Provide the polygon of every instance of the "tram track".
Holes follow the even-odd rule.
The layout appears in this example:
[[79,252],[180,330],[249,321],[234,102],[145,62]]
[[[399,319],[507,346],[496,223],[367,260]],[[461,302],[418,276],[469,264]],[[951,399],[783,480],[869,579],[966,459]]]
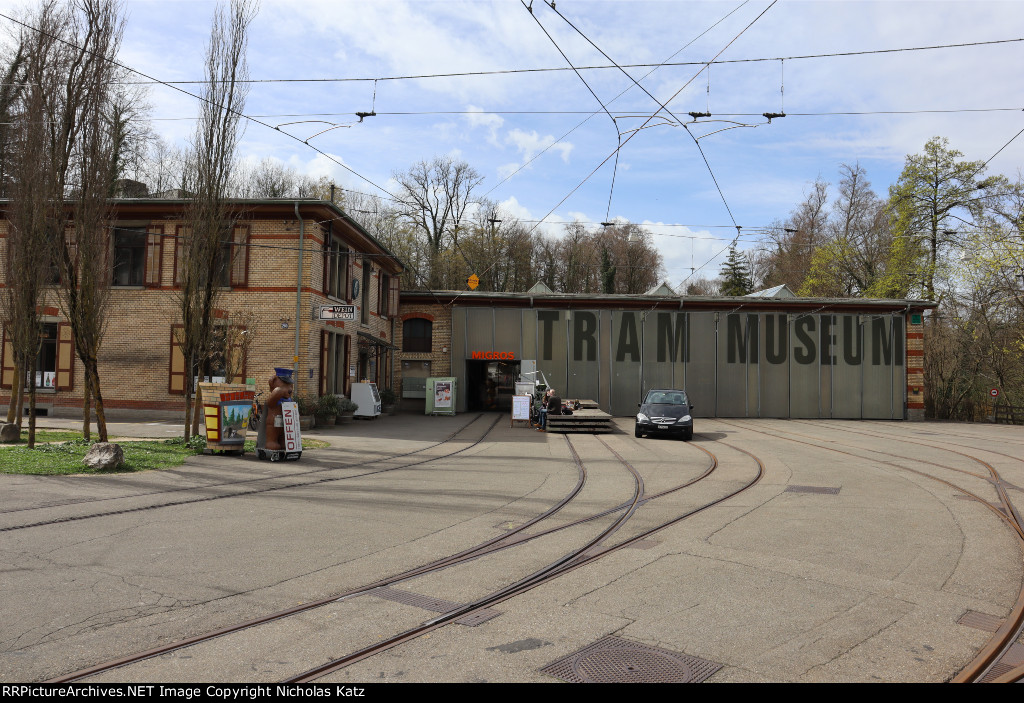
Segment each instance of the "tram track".
[[[501,418],[497,415],[482,436],[466,446],[452,452],[438,456],[430,456],[423,459],[395,466],[343,476],[322,478],[317,480],[293,482],[245,491],[232,492],[114,510],[78,515],[66,516],[17,525],[0,527],[0,533],[85,520],[233,498],[244,497],[297,488],[309,487],[381,474],[406,469],[449,458],[474,448],[488,436]],[[402,458],[427,451],[452,441],[459,433],[473,424],[474,420],[443,441],[415,451],[376,459],[365,462],[330,466],[319,469],[231,482],[170,490],[165,493],[207,490],[211,488],[263,482],[274,482],[299,476],[307,476],[345,469]],[[148,495],[158,495],[166,492],[157,492],[152,494],[138,494],[100,499],[101,501],[114,500],[130,500]],[[91,501],[83,501],[72,505],[86,504]],[[52,505],[38,509],[52,509]]]
[[452,441],[461,433],[483,417],[483,413],[479,413],[443,439],[427,446],[408,452],[392,454],[378,458],[340,464],[335,462],[325,467],[323,459],[305,457],[303,464],[321,465],[321,468],[283,473],[272,476],[266,476],[198,485],[143,492],[126,495],[97,498],[85,498],[51,502],[39,505],[4,509],[0,509],[0,515],[37,510],[43,510],[116,500],[125,500],[174,493],[248,484],[277,479],[308,475],[339,469],[359,466],[402,458],[427,451]]
[[[975,492],[927,472],[901,465],[893,461],[881,461],[830,446],[841,443],[774,427],[770,433],[749,425],[741,425],[718,419],[720,423],[787,441],[796,442],[889,466],[941,483],[975,500],[991,512],[1013,532],[1020,550],[1024,554],[1024,524],[1016,507],[1006,493],[1001,475],[992,465],[978,457],[962,452],[902,438],[903,441],[959,455],[984,466],[990,472],[988,477],[923,459],[874,450],[861,450],[918,464],[930,465],[984,479],[996,493],[1001,506],[996,506]],[[973,683],[985,681],[1017,681],[1024,678],[1024,666],[1003,673],[999,676],[989,675],[1001,668],[1000,660],[1021,637],[1024,632],[1024,583],[1022,583],[1016,600],[1009,613],[987,643],[978,653],[972,661],[949,681],[956,683]],[[840,428],[830,425],[830,429],[837,429],[856,434],[867,434],[847,428]],[[795,440],[793,436],[805,438]]]
[[[284,683],[305,683],[313,681],[362,660],[388,650],[422,636],[459,618],[498,604],[558,578],[574,570],[590,564],[610,554],[635,543],[729,499],[755,485],[764,474],[764,466],[760,459],[750,453],[731,445],[727,445],[751,457],[758,463],[758,472],[754,478],[739,489],[644,531],[615,545],[602,548],[602,543],[612,534],[620,529],[641,506],[634,499],[627,514],[582,547],[570,552],[557,561],[512,585],[490,594],[451,613],[447,613],[423,625],[381,642],[328,662],[289,679]],[[630,465],[609,447],[624,464]]]
[[[680,484],[650,495],[644,493],[643,480],[639,473],[604,441],[598,439],[630,472],[634,479],[634,491],[629,501],[598,513],[532,534],[522,534],[525,530],[556,514],[577,496],[586,480],[586,468],[569,437],[564,436],[579,476],[576,486],[559,503],[513,530],[453,555],[321,600],[186,640],[60,677],[55,682],[79,680],[118,667],[164,654],[229,634],[369,593],[378,588],[393,585],[511,548],[617,512],[623,513],[595,538],[544,567],[485,597],[469,603],[426,624],[433,629],[507,599],[591,561],[597,548],[602,555],[629,545],[654,532],[731,497],[727,496],[614,545],[601,546],[647,502],[673,493],[702,480],[713,473],[719,464],[715,455],[706,449],[700,448],[711,460],[708,466],[697,476]],[[404,633],[386,641],[391,647],[430,631],[418,628],[419,634]],[[346,658],[348,663],[370,656],[373,652],[366,651]],[[325,670],[315,674],[306,671],[295,681],[325,675]],[[335,661],[327,663],[335,669],[344,666]],[[764,466],[759,463],[759,470],[755,482],[760,478]],[[386,643],[377,643],[374,651],[380,651],[380,645]]]

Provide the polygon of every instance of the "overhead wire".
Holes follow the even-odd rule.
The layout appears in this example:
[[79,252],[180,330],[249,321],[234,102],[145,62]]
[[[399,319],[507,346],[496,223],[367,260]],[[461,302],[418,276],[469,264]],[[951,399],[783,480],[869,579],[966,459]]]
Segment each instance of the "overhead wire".
[[[672,117],[678,125],[683,126],[696,145],[702,157],[725,207],[734,225],[739,229],[728,203],[708,160],[696,137],[692,133],[687,125],[672,112],[666,105],[659,100],[638,81],[615,61],[573,23],[555,8],[555,2],[550,2],[549,7],[603,56],[614,64],[624,76],[630,79],[633,83],[659,106],[659,110],[655,112],[655,115],[663,111]],[[618,162],[618,156],[621,150],[621,132],[619,138],[619,145],[616,152],[616,166]],[[610,210],[611,196],[609,196],[609,212]],[[606,221],[610,214],[606,213]]]
[[[532,9],[532,2],[529,6],[521,0],[521,4],[527,9],[533,19],[573,70],[610,119],[615,130],[619,147],[622,143],[622,133],[615,118],[604,103],[575,67],[572,62],[543,25]],[[610,211],[619,161],[619,150],[617,150],[611,180],[611,185],[605,219],[607,221],[610,216]]]
[[[356,171],[339,160],[296,136],[288,133],[260,120],[227,107],[229,112],[234,114],[238,117],[283,134],[294,140],[304,144],[337,165],[384,193],[392,199],[397,200],[389,191]],[[109,57],[99,55],[101,59],[132,73],[142,76],[155,83],[159,84],[203,102],[212,103],[209,99],[191,92],[165,81],[160,80]],[[96,55],[93,51],[79,47],[60,37],[50,34],[1,12],[0,17],[21,26],[49,37],[78,50],[83,50]]]
[[[559,143],[595,116],[598,112],[591,112],[590,115],[540,151],[496,184],[483,195],[485,197],[523,170],[539,157]],[[670,60],[727,19],[736,12],[747,4],[751,0],[743,0],[742,2],[680,48],[663,62],[652,67],[641,79],[646,78],[663,65],[667,65]],[[628,86],[610,100],[609,104],[613,103],[632,89],[632,86]]]
[[[272,83],[328,83],[415,80],[506,75],[553,72],[565,72],[573,69],[562,67],[541,67],[521,69],[503,69],[488,71],[465,71],[461,72],[368,77],[324,78],[293,78],[249,79],[243,82],[253,84]],[[801,60],[847,57],[985,46],[1024,42],[1024,38],[1006,39],[894,48],[784,56],[715,60],[711,65]],[[621,64],[626,68],[648,68],[698,66],[706,64],[699,61],[667,62],[655,64],[647,63]],[[148,81],[124,81],[123,84],[140,84],[157,83],[167,85],[203,84],[208,81],[197,80],[163,81],[152,79]],[[601,70],[612,70],[619,67],[609,65],[575,66],[576,71]]]
[[[551,208],[542,220],[551,214],[575,193],[581,187],[617,152],[640,131],[633,131],[615,151],[603,160],[578,184],[565,195],[555,206]],[[712,60],[721,55],[770,9],[779,1],[772,0],[772,2],[723,47]],[[671,101],[690,85],[710,63],[709,61],[678,89],[667,102]],[[644,123],[654,119],[657,112]]]

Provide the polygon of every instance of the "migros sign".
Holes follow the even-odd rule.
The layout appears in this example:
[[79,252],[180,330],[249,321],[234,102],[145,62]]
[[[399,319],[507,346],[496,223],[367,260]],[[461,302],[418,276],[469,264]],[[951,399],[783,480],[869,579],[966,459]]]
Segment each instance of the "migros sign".
[[502,352],[488,351],[472,351],[470,357],[473,360],[515,360],[515,352],[500,351]]

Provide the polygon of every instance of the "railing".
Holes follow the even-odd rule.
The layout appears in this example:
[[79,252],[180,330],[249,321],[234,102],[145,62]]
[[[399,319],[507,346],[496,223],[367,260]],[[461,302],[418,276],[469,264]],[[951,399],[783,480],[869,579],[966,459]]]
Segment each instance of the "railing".
[[994,419],[995,423],[1020,424],[1024,424],[1024,406],[1000,405],[995,406]]

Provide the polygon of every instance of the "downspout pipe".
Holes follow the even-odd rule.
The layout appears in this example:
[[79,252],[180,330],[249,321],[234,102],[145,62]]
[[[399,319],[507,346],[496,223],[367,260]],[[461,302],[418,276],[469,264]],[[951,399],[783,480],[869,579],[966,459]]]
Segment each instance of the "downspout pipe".
[[304,247],[304,221],[299,212],[299,204],[297,200],[294,205],[295,215],[300,224],[300,237],[298,257],[296,299],[295,332],[293,364],[294,365],[295,395],[299,395],[299,382],[301,375],[299,367],[301,314],[301,293],[303,277]]

